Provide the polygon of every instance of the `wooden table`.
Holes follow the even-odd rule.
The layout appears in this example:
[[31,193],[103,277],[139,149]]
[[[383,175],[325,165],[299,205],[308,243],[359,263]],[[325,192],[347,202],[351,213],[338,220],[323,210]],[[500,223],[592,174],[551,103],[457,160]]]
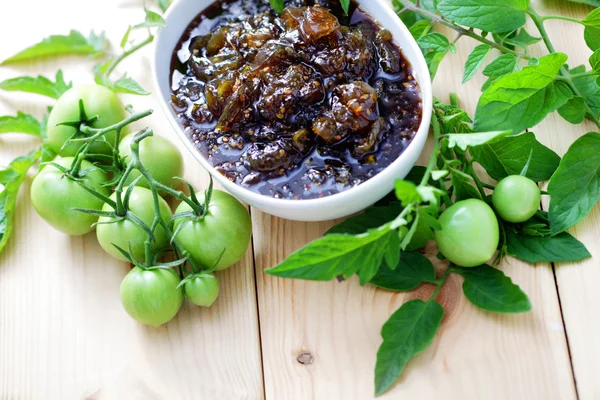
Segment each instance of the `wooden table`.
[[[380,342],[380,325],[407,299],[430,296],[429,286],[404,295],[362,286],[354,279],[347,282],[316,283],[272,278],[262,273],[299,247],[322,234],[332,223],[304,223],[285,221],[253,209],[254,244],[242,263],[221,274],[222,294],[213,309],[185,307],[171,323],[159,329],[141,326],[128,318],[119,301],[119,283],[130,267],[102,252],[93,233],[82,237],[68,237],[53,230],[36,215],[29,201],[29,177],[20,191],[14,236],[0,258],[0,399],[176,399],[363,400],[372,398],[375,355]],[[600,272],[600,212],[597,206],[591,216],[573,230],[595,257],[579,264],[531,266],[510,258],[501,268],[530,295],[534,311],[523,315],[493,315],[478,310],[462,297],[459,279],[454,277],[444,287],[439,298],[448,313],[432,346],[411,362],[399,384],[381,399],[573,399],[600,400],[600,383],[596,361],[600,355],[600,316],[598,312]],[[86,33],[91,29],[104,30],[116,45],[128,24],[144,19],[141,0],[108,0],[95,2],[76,0],[21,0],[2,3],[0,60],[50,34],[66,34],[71,27]],[[461,39],[458,54],[446,58],[436,79],[435,95],[445,100],[449,91],[457,92],[467,109],[473,110],[483,79],[479,76],[467,85],[461,85],[462,67],[473,42]],[[80,83],[91,82],[92,62],[75,56],[54,61],[0,68],[0,80],[24,74],[53,76],[57,68],[63,68],[67,79]],[[553,114],[535,129],[538,139],[562,155],[574,139],[591,129],[593,125],[573,126]],[[551,21],[548,28],[558,50],[569,53],[571,66],[586,62],[589,52],[583,42],[581,27],[562,21]],[[0,115],[14,115],[18,109],[40,117],[51,102],[35,96],[0,92]],[[22,135],[0,135],[0,165],[5,163],[39,145],[38,139]],[[158,133],[177,140],[158,106],[156,97],[124,97],[124,101],[133,103],[138,110],[151,108],[158,111],[146,122]],[[147,87],[151,87],[150,50],[126,62],[122,67]],[[534,3],[541,14],[559,11],[580,18],[589,8],[558,0]],[[206,187],[207,175],[186,151],[186,177],[200,187]]]

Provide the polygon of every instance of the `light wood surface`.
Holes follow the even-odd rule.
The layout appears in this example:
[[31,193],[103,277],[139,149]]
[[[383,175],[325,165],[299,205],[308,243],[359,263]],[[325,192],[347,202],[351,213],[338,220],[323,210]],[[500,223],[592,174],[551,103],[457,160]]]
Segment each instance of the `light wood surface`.
[[[129,267],[103,253],[93,234],[73,239],[52,230],[35,213],[29,201],[29,178],[21,190],[17,209],[15,234],[0,258],[0,399],[175,399],[364,400],[373,398],[373,372],[381,325],[405,300],[429,296],[433,288],[424,286],[411,293],[398,294],[359,285],[357,281],[318,283],[278,279],[262,274],[299,247],[320,236],[332,223],[304,223],[285,221],[252,209],[254,232],[253,248],[239,265],[221,274],[222,295],[211,310],[186,307],[175,320],[158,330],[137,325],[123,312],[118,295],[120,281]],[[594,307],[600,300],[595,282],[600,281],[598,241],[598,209],[574,231],[596,257],[576,265],[529,265],[511,259],[501,268],[530,295],[534,311],[523,315],[491,315],[478,310],[462,297],[459,278],[453,276],[438,296],[447,311],[442,327],[432,346],[410,363],[404,377],[383,399],[576,399],[600,399],[600,384],[595,361],[600,355],[600,318]],[[103,2],[22,0],[0,4],[2,12],[0,60],[49,34],[66,33],[71,28],[105,30],[116,44],[127,25],[143,19],[142,2],[129,0],[108,0]],[[458,94],[467,110],[473,110],[483,80],[480,75],[464,86],[460,81],[466,56],[475,43],[461,39],[458,54],[447,56],[435,81],[435,95],[445,101],[450,90]],[[53,75],[57,68],[63,68],[66,78],[80,83],[90,82],[92,62],[69,56],[60,60],[0,68],[0,80],[24,74]],[[575,138],[592,129],[591,125],[574,126],[552,116],[535,129],[538,139],[562,155]],[[577,26],[560,21],[552,23],[551,35],[559,51],[564,50],[581,64],[590,56]],[[41,97],[0,92],[0,115],[14,115],[18,109],[40,116],[51,102]],[[12,135],[0,135],[0,166],[40,144],[35,138]],[[152,108],[157,111],[147,122],[156,132],[176,140],[154,97],[123,97],[138,109]],[[146,87],[151,87],[148,50],[122,66]],[[556,1],[534,2],[543,14],[559,9],[573,16],[583,16],[587,8]],[[186,152],[186,177],[201,188],[206,185],[207,175]]]

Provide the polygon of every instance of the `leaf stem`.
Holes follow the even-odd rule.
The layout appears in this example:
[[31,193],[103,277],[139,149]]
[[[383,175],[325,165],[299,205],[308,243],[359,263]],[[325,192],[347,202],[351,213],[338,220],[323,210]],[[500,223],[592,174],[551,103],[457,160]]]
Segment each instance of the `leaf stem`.
[[151,43],[154,39],[154,35],[151,35],[143,41],[133,47],[117,57],[113,60],[105,72],[105,76],[109,76],[114,70],[118,65],[121,62],[126,58],[140,49]]
[[473,161],[469,159],[468,164],[468,174],[472,177],[474,182],[475,182],[478,189],[483,199],[487,196],[483,187],[482,183],[475,172],[473,166],[472,167]]
[[451,266],[446,269],[446,270],[440,279],[437,280],[437,286],[433,293],[432,294],[429,300],[430,301],[434,300],[437,295],[441,289],[449,275],[452,270],[452,266]]
[[477,34],[471,29],[466,29],[461,26],[438,15],[422,8],[413,3],[409,0],[398,0],[403,6],[405,10],[416,12],[429,19],[434,23],[438,23],[446,26],[454,30],[462,36],[467,36],[498,50],[504,53],[511,54],[519,58],[522,58],[528,60],[531,58],[529,55],[515,51],[503,45],[493,42]]
[[581,24],[583,24],[583,21],[579,19],[574,18],[560,15],[548,15],[544,16],[540,16],[540,17],[542,21],[551,20],[563,20]]

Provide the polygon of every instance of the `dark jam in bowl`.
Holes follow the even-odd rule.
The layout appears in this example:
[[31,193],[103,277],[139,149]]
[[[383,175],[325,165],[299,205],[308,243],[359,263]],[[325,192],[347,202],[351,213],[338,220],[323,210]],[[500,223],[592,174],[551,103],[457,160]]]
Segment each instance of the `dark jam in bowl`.
[[311,199],[339,193],[368,180],[391,164],[408,146],[420,125],[422,113],[420,93],[409,64],[393,41],[392,35],[354,3],[347,17],[336,0],[291,0],[281,15],[274,13],[266,0],[217,1],[196,18],[188,27],[174,52],[172,60],[172,105],[187,134],[205,158],[222,174],[239,185],[261,194],[284,199]]

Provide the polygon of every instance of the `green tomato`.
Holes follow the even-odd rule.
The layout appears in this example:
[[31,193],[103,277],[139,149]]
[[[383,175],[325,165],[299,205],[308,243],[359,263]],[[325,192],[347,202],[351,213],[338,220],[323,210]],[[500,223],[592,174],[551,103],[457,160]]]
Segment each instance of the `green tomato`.
[[[150,173],[154,179],[166,186],[173,188],[177,185],[178,181],[174,177],[183,177],[183,159],[181,154],[177,147],[170,141],[165,138],[158,136],[152,136],[142,140],[139,145],[139,154],[141,162]],[[123,138],[119,146],[119,153],[125,165],[131,161],[131,148],[130,146],[135,135],[131,134]],[[126,180],[126,184],[129,185],[141,174],[138,170],[133,170]],[[139,181],[138,185],[144,187],[148,187],[148,183],[144,177]]]
[[210,307],[217,299],[219,292],[219,284],[217,279],[212,273],[200,273],[187,278],[184,284],[184,292],[186,297],[195,305],[206,307]]
[[499,244],[499,228],[498,221],[491,207],[481,200],[475,199],[468,199],[456,203],[444,211],[439,218],[442,230],[435,230],[435,237],[440,251],[450,262],[463,267],[473,267],[481,265],[488,261],[494,254]]
[[[246,208],[230,194],[214,189],[206,215],[202,218],[187,222],[177,235],[177,240],[197,264],[206,268],[212,268],[223,252],[222,257],[216,266],[216,270],[224,270],[242,259],[248,248],[252,234],[252,226],[251,219]],[[176,214],[187,211],[191,211],[191,207],[183,201],[176,210]],[[183,218],[175,221],[175,231],[183,222]],[[205,192],[197,192],[199,200],[204,199]]]
[[501,180],[496,187],[492,195],[492,202],[499,216],[507,222],[518,223],[524,222],[530,219],[539,209],[540,205],[541,193],[537,184],[529,178],[523,176],[513,175]]
[[[145,260],[145,242],[150,239],[146,231],[129,219],[125,219],[115,222],[118,219],[111,217],[100,217],[98,222],[97,231],[97,239],[103,249],[116,258],[124,261],[128,260],[112,245],[114,244],[127,251],[131,248],[134,257],[139,260]],[[148,189],[136,186],[133,190],[129,199],[129,210],[141,220],[150,228],[155,216],[154,202],[152,192]],[[153,250],[159,250],[167,246],[169,242],[169,238],[163,228],[159,224],[154,233],[156,242],[153,246]],[[159,197],[159,206],[162,219],[167,223],[172,215],[171,211],[165,200]],[[114,209],[108,204],[104,204],[102,211],[114,211]],[[116,192],[110,198],[116,202]]]
[[[76,133],[76,129],[70,126],[58,125],[64,122],[80,121],[79,101],[82,100],[87,118],[98,116],[98,120],[91,125],[95,128],[104,128],[115,124],[125,119],[125,111],[122,103],[115,93],[105,86],[95,85],[78,85],[70,89],[61,96],[53,107],[48,120],[48,139],[51,147],[54,151],[62,156],[74,156],[79,148],[83,146],[83,142],[73,142],[60,151],[66,141]],[[90,153],[111,154],[112,148],[108,143],[115,144],[116,132],[108,132],[105,137],[108,142],[96,141],[91,147]]]
[[[31,201],[38,214],[49,224],[56,229],[69,235],[82,235],[90,232],[94,229],[93,224],[99,220],[97,216],[74,210],[72,208],[80,208],[98,210],[102,209],[103,201],[89,193],[77,182],[64,175],[62,171],[50,164],[42,168],[32,182],[31,191]],[[84,160],[81,164],[80,175],[82,182],[96,191],[106,196],[110,195],[110,190],[102,185],[109,181],[106,173],[89,162]],[[66,168],[70,168],[74,159],[71,157],[54,159],[55,163]]]
[[120,295],[122,304],[128,314],[135,320],[143,324],[150,325],[154,327],[158,327],[170,321],[178,312],[183,301],[183,293],[182,289],[178,287],[180,279],[172,269],[154,268],[145,270],[136,266],[126,275],[121,284],[120,289]]

